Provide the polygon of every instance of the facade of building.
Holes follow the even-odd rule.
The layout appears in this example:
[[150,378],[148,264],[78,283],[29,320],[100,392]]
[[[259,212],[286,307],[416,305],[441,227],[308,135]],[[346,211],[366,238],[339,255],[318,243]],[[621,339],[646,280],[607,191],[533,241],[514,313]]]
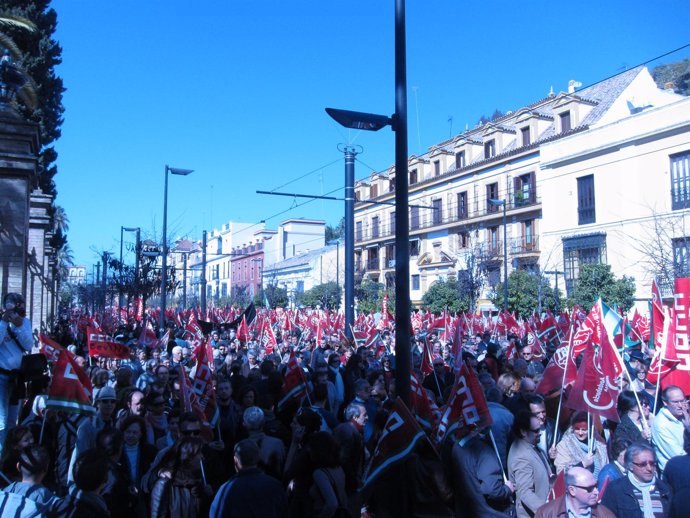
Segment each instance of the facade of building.
[[330,282],[335,282],[342,286],[344,279],[344,246],[329,245],[313,250],[307,250],[294,256],[266,267],[264,271],[264,284],[286,289],[292,308],[300,294],[318,285]]
[[70,266],[68,269],[68,275],[67,282],[74,285],[80,285],[86,283],[86,266]]
[[[661,209],[670,203],[670,177],[676,172],[682,199],[690,186],[683,151],[687,146],[690,133],[679,121],[688,115],[676,114],[685,98],[657,88],[646,68],[640,66],[576,92],[572,81],[568,92],[552,94],[532,104],[433,146],[426,154],[409,158],[410,295],[415,304],[433,283],[453,275],[480,275],[486,282],[480,309],[492,309],[487,296],[503,276],[503,267],[507,260],[508,271],[518,268],[536,272],[552,269],[567,271],[569,287],[577,278],[577,269],[563,262],[576,243],[565,236],[599,233],[598,225],[646,217],[642,204]],[[641,196],[626,204],[621,197],[615,205],[607,203],[608,183],[597,186],[597,210],[608,212],[584,229],[573,223],[572,207],[577,191],[578,175],[588,176],[578,166],[600,168],[606,163],[595,161],[601,147],[609,147],[637,148],[651,138],[644,126],[647,120],[657,117],[679,120],[659,123],[656,147],[671,145],[673,157],[666,156],[665,168],[646,169],[644,154],[636,164],[644,178],[635,176]],[[392,286],[395,269],[395,207],[357,203],[355,207],[355,275]],[[394,167],[355,184],[357,200],[394,201]],[[632,254],[625,260],[610,262],[619,277],[635,259]],[[627,181],[625,176],[611,176],[613,183]],[[638,291],[645,281],[639,276]],[[646,189],[649,183],[656,184],[654,189]]]

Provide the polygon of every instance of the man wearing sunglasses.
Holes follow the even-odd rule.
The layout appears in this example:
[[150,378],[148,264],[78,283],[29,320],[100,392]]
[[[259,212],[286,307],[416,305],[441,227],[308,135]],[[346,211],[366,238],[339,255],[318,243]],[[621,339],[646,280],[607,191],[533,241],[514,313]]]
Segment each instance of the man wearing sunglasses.
[[619,517],[631,518],[665,517],[669,515],[671,499],[671,490],[669,485],[657,476],[657,463],[654,449],[647,442],[635,442],[630,445],[626,451],[624,461],[627,471],[627,475],[610,483],[605,490],[602,503]]
[[565,474],[566,494],[543,506],[537,511],[535,518],[577,517],[604,518],[616,518],[614,514],[606,507],[597,503],[599,495],[597,487],[597,481],[589,470],[579,467],[572,467],[567,469]]

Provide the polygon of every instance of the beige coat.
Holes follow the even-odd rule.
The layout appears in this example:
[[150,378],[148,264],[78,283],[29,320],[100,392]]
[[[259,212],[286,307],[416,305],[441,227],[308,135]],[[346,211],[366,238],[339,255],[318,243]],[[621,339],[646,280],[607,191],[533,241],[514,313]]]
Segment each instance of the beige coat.
[[509,478],[516,486],[516,518],[529,518],[534,515],[539,508],[546,503],[551,486],[551,473],[545,458],[539,455],[535,447],[522,439],[517,439],[511,446],[508,457],[508,466]]

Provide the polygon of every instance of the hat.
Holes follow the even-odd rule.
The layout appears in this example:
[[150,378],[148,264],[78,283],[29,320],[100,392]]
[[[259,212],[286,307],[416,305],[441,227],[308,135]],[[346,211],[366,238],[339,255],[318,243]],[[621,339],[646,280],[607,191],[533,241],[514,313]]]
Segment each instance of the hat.
[[97,393],[94,399],[94,403],[102,400],[116,400],[116,393],[114,388],[110,386],[103,386]]
[[630,351],[629,356],[630,360],[644,361],[644,355],[639,351],[635,350],[631,352]]

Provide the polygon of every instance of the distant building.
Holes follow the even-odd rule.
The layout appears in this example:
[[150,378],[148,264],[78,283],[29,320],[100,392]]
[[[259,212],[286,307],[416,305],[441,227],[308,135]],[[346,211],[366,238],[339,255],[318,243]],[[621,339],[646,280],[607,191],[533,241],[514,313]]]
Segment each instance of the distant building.
[[86,266],[70,266],[68,269],[68,276],[67,281],[69,284],[78,285],[85,284],[86,280]]

